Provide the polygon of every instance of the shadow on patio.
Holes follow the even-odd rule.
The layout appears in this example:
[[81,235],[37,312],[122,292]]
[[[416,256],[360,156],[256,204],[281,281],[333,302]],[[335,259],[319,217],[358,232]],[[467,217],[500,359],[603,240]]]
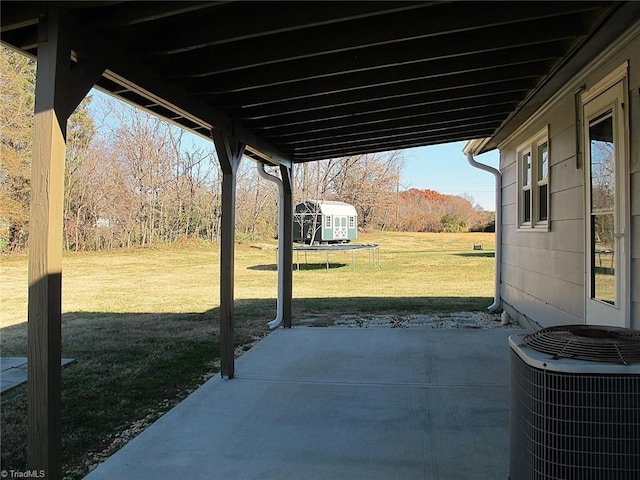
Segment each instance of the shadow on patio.
[[509,356],[508,337],[515,329],[462,329],[440,330],[415,326],[408,328],[347,328],[343,327],[278,329],[237,360],[235,379],[227,381],[214,377],[86,477],[91,480],[120,478],[151,479],[392,479],[495,479],[508,477]]

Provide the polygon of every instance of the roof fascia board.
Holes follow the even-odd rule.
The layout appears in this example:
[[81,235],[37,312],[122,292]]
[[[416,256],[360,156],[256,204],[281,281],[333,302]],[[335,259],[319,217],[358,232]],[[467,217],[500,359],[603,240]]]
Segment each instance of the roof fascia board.
[[465,145],[463,149],[463,153],[467,156],[470,152],[473,155],[478,155],[483,149],[486,144],[490,141],[490,137],[485,138],[477,139],[468,141]]

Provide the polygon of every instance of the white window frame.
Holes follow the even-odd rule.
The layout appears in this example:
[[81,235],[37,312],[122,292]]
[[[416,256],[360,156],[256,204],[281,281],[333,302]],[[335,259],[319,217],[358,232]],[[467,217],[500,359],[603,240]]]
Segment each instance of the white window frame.
[[332,219],[331,215],[327,215],[325,216],[324,227],[326,229],[331,229],[332,227]]
[[355,216],[349,216],[348,225],[348,226],[350,229],[354,229],[355,227]]
[[[550,230],[550,214],[551,210],[550,197],[550,178],[551,152],[548,132],[550,128],[545,127],[520,145],[517,149],[517,167],[518,172],[517,181],[517,219],[518,231],[529,232],[546,232]],[[540,206],[541,191],[544,187],[546,204],[546,218],[542,218]],[[541,169],[543,164],[541,156],[542,149],[546,146],[546,175],[542,176]],[[525,160],[528,156],[530,160],[528,175]],[[526,198],[528,195],[528,203]]]

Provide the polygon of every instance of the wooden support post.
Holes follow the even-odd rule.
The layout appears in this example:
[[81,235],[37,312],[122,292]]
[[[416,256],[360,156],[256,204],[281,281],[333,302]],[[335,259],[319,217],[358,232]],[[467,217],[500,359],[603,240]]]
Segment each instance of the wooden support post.
[[29,255],[28,342],[28,461],[30,470],[45,470],[48,479],[61,479],[61,295],[65,142],[66,120],[66,105],[62,93],[70,75],[70,47],[57,11],[52,8],[47,16],[40,19],[38,57],[36,87],[31,192]]
[[62,478],[61,437],[61,303],[64,179],[65,143],[67,118],[104,71],[93,66],[89,73],[82,67],[71,69],[71,32],[65,27],[64,14],[52,5],[40,18],[38,34],[38,56],[36,86],[32,169],[29,252],[28,343],[28,439],[27,451],[29,470],[45,472],[47,479],[56,480]]
[[231,380],[234,376],[234,259],[236,174],[244,151],[245,145],[214,129],[212,135],[223,174],[222,189],[222,207],[220,253],[220,341],[221,375]]
[[284,220],[284,242],[285,247],[281,253],[284,257],[283,263],[285,267],[282,273],[283,277],[283,323],[285,328],[291,328],[292,318],[292,298],[293,258],[293,166],[289,167],[281,165],[280,169],[284,190],[284,204],[280,206],[284,212],[283,216]]

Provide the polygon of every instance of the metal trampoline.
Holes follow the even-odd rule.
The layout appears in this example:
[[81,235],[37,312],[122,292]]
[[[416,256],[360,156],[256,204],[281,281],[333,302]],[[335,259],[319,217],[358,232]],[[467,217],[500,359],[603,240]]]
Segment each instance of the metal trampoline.
[[379,254],[379,245],[375,244],[358,244],[344,243],[342,244],[307,245],[299,244],[294,244],[293,249],[295,257],[294,262],[296,266],[296,270],[300,270],[300,255],[303,254],[304,258],[304,264],[308,264],[308,253],[316,254],[321,253],[325,253],[325,261],[326,269],[329,270],[330,266],[330,253],[351,252],[351,265],[354,270],[356,266],[356,251],[369,251],[369,261],[372,266],[378,267],[380,263]]

